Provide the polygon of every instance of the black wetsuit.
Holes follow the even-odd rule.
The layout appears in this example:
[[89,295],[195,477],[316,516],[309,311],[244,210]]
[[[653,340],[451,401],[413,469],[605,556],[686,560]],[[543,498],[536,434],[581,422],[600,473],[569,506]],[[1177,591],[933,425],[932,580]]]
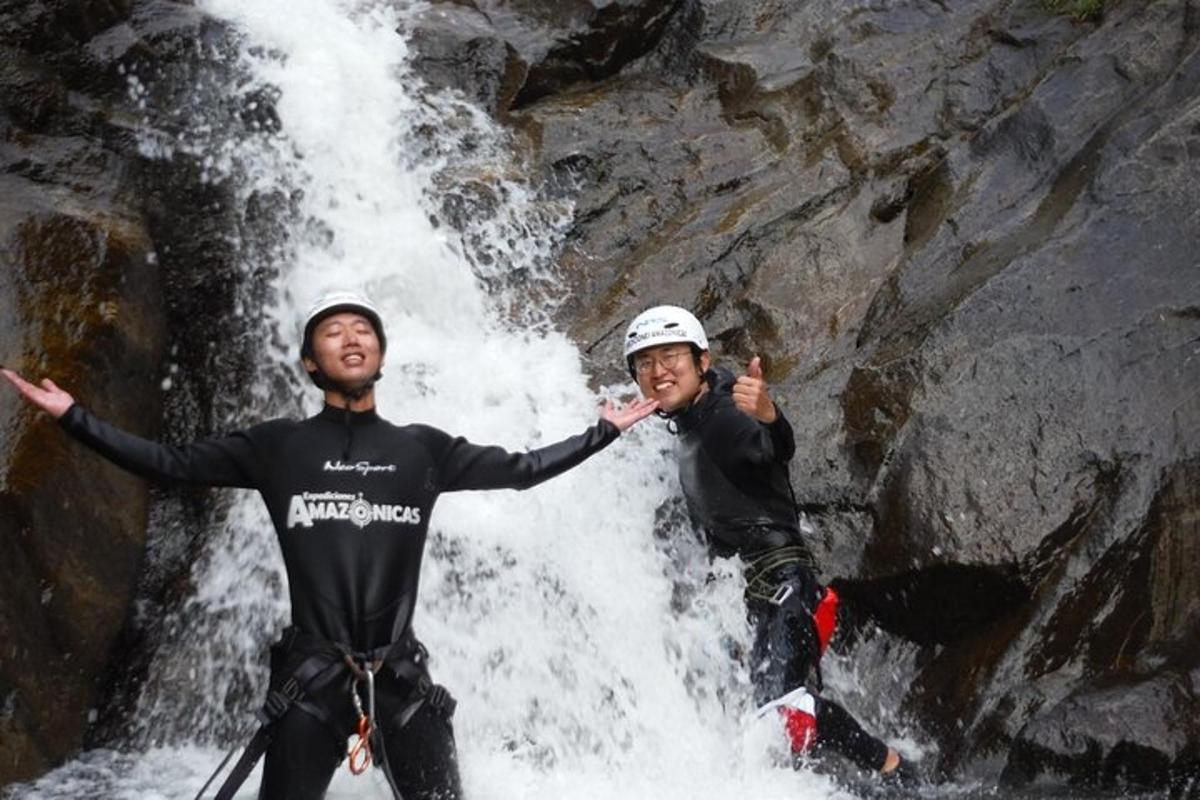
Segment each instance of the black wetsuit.
[[[258,490],[267,505],[281,548],[288,577],[294,631],[272,650],[272,686],[276,685],[301,656],[293,653],[296,641],[331,642],[355,652],[374,651],[400,641],[407,653],[420,650],[411,633],[420,568],[430,515],[439,493],[463,490],[530,487],[570,469],[618,438],[619,430],[603,420],[582,434],[530,452],[514,454],[497,447],[478,446],[425,425],[394,426],[372,411],[353,413],[327,406],[318,415],[302,421],[273,420],[231,435],[180,446],[163,445],[127,434],[74,404],[60,421],[72,436],[124,468],[145,477]],[[356,720],[351,697],[352,676],[349,671],[285,715],[267,754],[260,798],[322,798]],[[388,759],[405,799],[449,800],[461,795],[449,717],[426,702],[405,725],[397,717],[415,687],[399,675],[383,669],[377,687],[377,716],[383,725]]]
[[750,668],[758,704],[765,705],[800,687],[807,687],[816,704],[816,747],[838,751],[865,769],[880,769],[888,752],[885,744],[867,733],[842,707],[816,694],[820,688],[818,633],[812,617],[824,592],[813,572],[812,558],[800,532],[787,466],[795,451],[793,430],[781,411],[773,424],[762,424],[735,406],[732,395],[734,376],[725,369],[711,369],[703,376],[710,389],[674,419],[678,437],[679,475],[691,518],[706,535],[711,553],[720,557],[740,556],[748,565],[747,611],[756,635]]

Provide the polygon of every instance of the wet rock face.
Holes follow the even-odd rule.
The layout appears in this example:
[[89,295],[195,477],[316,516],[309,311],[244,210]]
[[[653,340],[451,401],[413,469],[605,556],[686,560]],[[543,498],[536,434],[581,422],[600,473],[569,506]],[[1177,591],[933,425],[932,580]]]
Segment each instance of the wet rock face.
[[[423,70],[480,101],[507,123],[546,181],[575,202],[575,219],[557,264],[572,290],[559,320],[583,346],[600,381],[621,381],[620,335],[633,313],[662,301],[690,306],[703,319],[718,358],[740,364],[757,352],[798,437],[792,480],[829,576],[848,576],[855,603],[920,649],[910,691],[895,703],[936,742],[943,771],[990,781],[1171,786],[1200,770],[1195,716],[1200,587],[1192,576],[1199,504],[1194,488],[1200,433],[1200,293],[1195,191],[1200,165],[1200,8],[1177,0],[1108,7],[1100,20],[1081,24],[1032,4],[979,0],[954,4],[696,0],[675,5],[646,51],[605,74],[577,71],[548,85],[529,78],[569,36],[528,41],[513,30],[578,31],[574,6],[439,4],[438,13],[470,15],[476,56],[468,68]],[[1144,724],[1120,721],[1142,707]]]
[[435,87],[459,89],[492,112],[505,113],[510,107],[525,105],[570,86],[605,79],[655,46],[679,4],[679,0],[466,0],[434,5],[413,23],[412,35],[416,46],[414,65],[421,77]]
[[[57,0],[0,4],[0,329],[0,361],[32,378],[51,377],[75,397],[126,429],[148,436],[203,432],[212,421],[208,400],[188,405],[186,397],[212,397],[218,368],[204,343],[218,336],[237,339],[215,322],[237,281],[213,234],[220,189],[208,188],[208,206],[198,205],[200,179],[187,163],[148,162],[138,151],[138,130],[146,124],[133,74],[165,69],[204,36],[205,22],[189,5],[166,2]],[[144,484],[70,442],[49,419],[25,408],[10,387],[0,389],[0,427],[5,445],[0,467],[0,638],[6,643],[0,665],[0,785],[33,777],[79,748],[91,723],[103,721],[109,697],[139,654],[131,649],[130,608],[136,592],[151,604],[158,599],[147,588],[144,555],[149,509],[157,503]],[[168,360],[183,367],[174,394],[164,399],[161,388]],[[186,554],[165,570],[164,584],[186,578]],[[169,421],[186,414],[188,426],[161,424],[165,410]],[[238,375],[236,362],[222,374]]]
[[[4,611],[0,619],[0,633],[9,646],[0,675],[7,713],[0,720],[3,759],[0,776],[4,781],[32,775],[76,747],[90,708],[96,703],[97,678],[105,671],[116,632],[124,621],[131,591],[136,582],[148,503],[146,491],[139,483],[70,446],[51,420],[24,412],[8,390],[0,407],[8,446],[0,502]],[[110,399],[112,415],[135,429],[145,430],[145,420],[158,417],[157,393],[151,390],[162,347],[163,332],[156,275],[146,264],[149,240],[136,219],[112,219],[113,206],[93,207],[78,215],[32,206],[33,192],[8,180],[6,196],[22,204],[20,212],[5,213],[2,237],[9,243],[11,294],[15,315],[4,338],[5,362],[30,374],[52,376],[78,395]]]
[[[59,66],[90,34],[122,19],[121,11],[32,3],[14,4],[0,18],[5,58],[0,80],[3,115],[0,239],[5,243],[0,264],[0,361],[30,376],[50,376],[74,394],[110,401],[111,415],[138,431],[159,416],[157,393],[152,390],[165,339],[157,272],[147,261],[152,246],[144,222],[128,194],[129,161],[99,141],[108,131],[68,96],[76,84]],[[0,636],[8,644],[0,668],[0,784],[37,774],[78,746],[136,581],[148,503],[147,492],[136,481],[70,447],[52,421],[26,412],[7,386],[0,396],[0,421],[6,444],[0,483],[0,594]]]
[[1196,761],[1197,714],[1200,710],[1194,682],[1187,677],[1162,675],[1149,680],[1124,682],[1113,687],[1080,693],[1037,715],[1022,729],[1003,777],[1009,783],[1023,783],[1047,774],[1065,777],[1073,786],[1092,788],[1117,785],[1140,786],[1164,786],[1182,792],[1194,778],[1177,765]]

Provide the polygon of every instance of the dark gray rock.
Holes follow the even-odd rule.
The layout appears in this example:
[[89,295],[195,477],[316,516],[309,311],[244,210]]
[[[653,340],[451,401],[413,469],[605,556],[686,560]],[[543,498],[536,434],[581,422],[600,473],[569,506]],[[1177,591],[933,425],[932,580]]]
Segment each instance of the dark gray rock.
[[522,106],[572,86],[602,80],[619,72],[624,66],[652,49],[681,3],[677,0],[447,0],[433,4],[412,22],[411,40],[417,50],[413,63],[418,74],[436,88],[456,88],[491,111],[502,114],[512,106]]
[[71,53],[98,34],[128,19],[133,5],[132,0],[7,0],[0,4],[0,40],[34,53],[40,53],[48,56]]
[[514,101],[516,105],[524,105],[576,84],[601,80],[619,72],[625,65],[644,54],[657,44],[664,27],[681,4],[679,0],[574,0],[570,3],[522,0],[509,6],[520,15],[550,29],[550,38],[541,30],[537,31],[544,42],[548,38],[551,43],[547,52],[532,61],[520,91]]
[[1130,682],[1073,696],[1037,712],[1020,733],[1007,769],[1006,780],[1024,783],[1055,772],[1074,785],[1087,787],[1114,786],[1184,786],[1185,780],[1171,778],[1195,773],[1200,764],[1196,748],[1198,703],[1189,677],[1163,675],[1150,680]]
[[[859,369],[877,377],[873,389],[900,410],[874,403],[879,412],[904,420],[873,440],[882,460],[876,485],[878,524],[864,564],[875,573],[892,570],[898,557],[929,564],[947,557],[982,564],[1016,564],[1036,603],[1012,609],[1015,628],[929,669],[929,688],[908,698],[912,707],[929,707],[961,692],[953,714],[939,714],[942,725],[967,723],[967,752],[947,751],[948,760],[990,778],[989,753],[1006,746],[1031,710],[1122,675],[1134,659],[1146,678],[1164,668],[1145,655],[1159,648],[1178,649],[1194,635],[1200,592],[1187,580],[1171,602],[1155,603],[1155,585],[1135,568],[1150,558],[1164,503],[1186,518],[1196,501],[1181,488],[1195,470],[1197,401],[1189,388],[1200,376],[1192,353],[1198,332],[1179,313],[1195,304],[1193,205],[1182,188],[1196,180],[1196,165],[1160,154],[1184,149],[1195,128],[1196,42],[1187,40],[1180,7],[1160,4],[1138,19],[1168,44],[1146,55],[1136,43],[1151,35],[1137,25],[1111,25],[1075,50],[1082,55],[1039,83],[1026,102],[984,130],[951,170],[951,193],[965,197],[877,298],[860,342],[872,354]],[[987,680],[942,679],[964,669],[963,656],[987,671]],[[1163,613],[1173,621],[1156,629],[1161,642],[1145,640],[1143,623]],[[1158,774],[1157,785],[1185,768],[1173,753]],[[1159,752],[1160,743],[1133,741],[1135,752]],[[1172,669],[1194,669],[1195,652]],[[1114,62],[1109,53],[1139,54]]]
[[410,40],[415,50],[412,62],[414,70],[432,89],[456,89],[481,107],[495,114],[503,113],[512,103],[528,71],[528,64],[522,60],[514,46],[504,39],[485,14],[474,8],[452,3],[432,5],[411,24]]

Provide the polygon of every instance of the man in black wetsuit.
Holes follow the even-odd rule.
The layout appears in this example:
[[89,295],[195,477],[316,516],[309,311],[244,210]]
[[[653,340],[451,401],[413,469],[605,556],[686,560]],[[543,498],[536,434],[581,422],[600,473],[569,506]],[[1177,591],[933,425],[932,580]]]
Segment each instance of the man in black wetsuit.
[[794,756],[828,749],[842,754],[862,769],[899,777],[900,757],[896,751],[868,733],[839,705],[821,696],[819,660],[834,630],[837,595],[817,582],[812,556],[801,535],[787,466],[796,449],[790,424],[770,399],[757,357],[751,362],[748,375],[736,378],[727,370],[711,366],[706,334],[694,314],[676,306],[658,306],[642,313],[629,325],[623,349],[628,368],[645,398],[655,400],[678,438],[679,476],[690,516],[706,537],[712,556],[739,557],[746,563],[746,605],[755,636],[750,668],[760,714],[775,710],[783,719]]
[[[1,372],[30,402],[54,416],[70,435],[127,470],[149,478],[258,489],[267,506],[280,543],[288,576],[293,624],[271,651],[271,690],[260,718],[266,723],[247,750],[267,751],[259,798],[297,800],[322,798],[352,734],[359,734],[358,752],[352,752],[351,767],[362,767],[370,750],[397,792],[407,800],[456,800],[461,790],[450,717],[454,701],[429,678],[426,652],[411,631],[419,574],[430,514],[440,492],[477,489],[528,488],[568,470],[600,450],[658,406],[654,401],[639,401],[620,410],[606,403],[599,422],[578,436],[523,454],[477,445],[425,425],[396,426],[376,415],[374,392],[387,344],[378,311],[361,296],[340,292],[320,300],[307,317],[302,340],[303,365],[326,398],[322,412],[304,421],[272,420],[231,435],[180,446],[166,446],[125,433],[93,415],[47,379],[37,388],[8,369]],[[236,788],[228,782],[217,797],[230,797]]]

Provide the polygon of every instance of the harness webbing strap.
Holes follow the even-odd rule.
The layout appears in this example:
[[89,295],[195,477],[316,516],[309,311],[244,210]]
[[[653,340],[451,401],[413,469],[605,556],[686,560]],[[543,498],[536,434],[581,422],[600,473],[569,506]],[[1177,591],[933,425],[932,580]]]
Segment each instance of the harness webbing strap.
[[[273,737],[275,723],[296,703],[302,700],[308,692],[318,689],[334,677],[343,665],[338,661],[333,661],[325,654],[317,653],[306,658],[282,686],[269,692],[264,707],[255,713],[260,725],[245,747],[241,756],[218,791],[214,800],[231,800],[267,749]],[[197,795],[196,800],[200,799],[226,762],[223,762]]]
[[776,582],[772,580],[773,574],[777,569],[790,564],[800,563],[811,568],[811,556],[805,547],[793,545],[773,549],[748,565],[746,569],[747,584],[745,594],[748,599],[771,601],[778,587]]
[[[255,765],[268,748],[272,737],[270,726],[261,724],[246,746],[241,756],[215,796],[215,800],[231,800],[249,775]],[[197,796],[196,800],[200,800],[203,791]]]
[[[296,707],[313,716],[333,731],[334,727],[326,710],[307,700],[308,695],[321,689],[345,670],[357,675],[365,664],[376,668],[386,664],[396,676],[413,686],[412,698],[397,716],[400,728],[427,702],[448,716],[453,713],[455,703],[443,687],[432,684],[425,666],[427,655],[423,647],[410,636],[367,652],[357,652],[340,643],[320,639],[290,627],[284,634],[281,646],[285,652],[297,651],[308,654],[282,685],[270,691],[263,706],[256,714],[259,726],[244,748],[242,754],[215,796],[214,800],[231,800],[269,747],[274,736],[275,726],[290,709]],[[376,741],[375,750],[384,754],[382,766],[396,797],[401,798],[387,766],[380,725],[375,726],[370,737]],[[194,799],[199,800],[231,758],[236,749],[226,756]]]

